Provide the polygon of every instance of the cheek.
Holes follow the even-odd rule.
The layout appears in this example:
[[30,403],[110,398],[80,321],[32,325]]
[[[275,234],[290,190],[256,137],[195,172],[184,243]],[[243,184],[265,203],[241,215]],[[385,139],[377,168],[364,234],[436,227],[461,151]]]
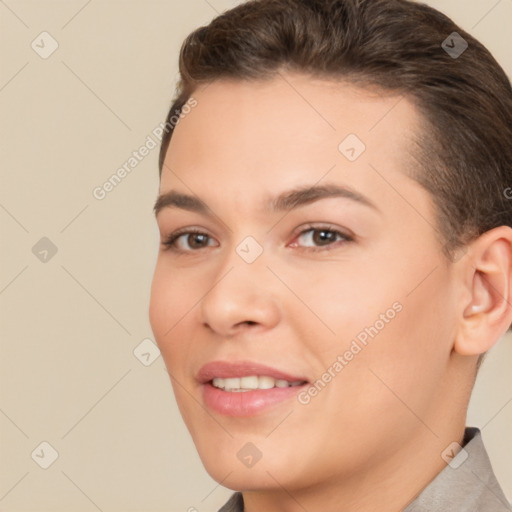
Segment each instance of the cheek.
[[[324,269],[317,269],[307,277],[302,276],[296,276],[297,287],[295,290],[299,296],[315,315],[307,313],[309,324],[316,323],[318,327],[318,334],[322,334],[320,347],[326,351],[334,351],[333,355],[341,353],[349,348],[351,341],[359,335],[363,342],[368,336],[366,331],[376,324],[379,332],[399,314],[393,306],[397,301],[397,295],[392,287],[382,280],[378,281],[372,276],[372,269],[368,268],[355,269],[353,264],[349,271],[345,269],[343,263],[337,263]],[[381,319],[382,315],[386,316],[386,324]],[[319,335],[312,340],[317,344]]]
[[169,317],[173,310],[172,305],[172,282],[168,276],[163,272],[159,263],[157,263],[151,287],[150,303],[149,308],[149,317],[151,326],[157,342],[159,343],[172,324]]
[[450,291],[450,276],[440,267],[428,277],[435,265],[403,262],[373,266],[369,265],[352,272],[333,272],[330,282],[322,273],[315,275],[316,284],[308,299],[312,308],[336,334],[311,338],[314,344],[309,347],[311,352],[317,355],[320,363],[318,371],[323,372],[333,367],[339,355],[344,357],[343,370],[338,370],[332,390],[337,389],[332,398],[343,402],[336,410],[343,411],[341,406],[350,404],[351,414],[365,416],[394,411],[400,416],[408,411],[396,396],[402,397],[414,410],[420,410],[435,393],[446,362],[450,354],[452,325],[449,320],[453,307]]
[[157,263],[151,287],[149,315],[150,324],[157,343],[167,365],[168,359],[174,359],[187,344],[181,343],[186,337],[185,332],[201,291],[195,289],[195,281],[181,278],[179,274],[169,269],[163,264]]
[[182,277],[180,273],[171,268],[164,261],[158,260],[152,280],[149,313],[152,328],[156,330],[155,335],[168,331],[192,306],[194,302],[193,298],[194,292],[194,280],[187,281]]
[[409,296],[400,299],[403,309],[374,337],[370,338],[367,345],[358,356],[358,362],[354,362],[350,369],[354,380],[350,384],[352,391],[368,406],[368,410],[379,416],[383,421],[398,422],[403,425],[413,425],[416,420],[415,414],[425,417],[438,392],[450,353],[450,324],[440,316],[440,309],[446,300],[443,296],[449,292],[446,288],[446,281],[439,279],[424,283]]

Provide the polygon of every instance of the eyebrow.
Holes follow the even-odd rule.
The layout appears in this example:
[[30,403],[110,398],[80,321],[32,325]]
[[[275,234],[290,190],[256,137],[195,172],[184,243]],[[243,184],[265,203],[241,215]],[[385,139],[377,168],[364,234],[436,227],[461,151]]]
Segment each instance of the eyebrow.
[[[348,187],[335,184],[325,184],[327,185],[301,187],[286,191],[270,199],[267,204],[267,211],[274,212],[290,211],[294,209],[323,199],[337,197],[345,198],[378,211],[378,207],[371,201],[367,197]],[[163,208],[177,208],[205,215],[211,217],[215,216],[206,203],[197,197],[172,190],[163,194],[159,195],[153,209],[156,217]]]

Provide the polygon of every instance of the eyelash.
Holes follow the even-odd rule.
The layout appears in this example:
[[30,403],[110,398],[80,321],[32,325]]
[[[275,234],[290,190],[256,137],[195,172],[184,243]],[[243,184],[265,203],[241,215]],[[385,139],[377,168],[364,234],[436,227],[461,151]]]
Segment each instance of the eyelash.
[[[200,249],[185,250],[177,249],[176,242],[182,235],[192,235],[194,234],[203,235],[211,239],[207,233],[195,228],[184,228],[173,233],[161,242],[165,250],[169,250],[176,253],[184,254],[188,253],[199,252]],[[337,235],[344,240],[340,240],[345,243],[354,241],[354,237],[346,233],[336,230],[330,229],[330,226],[312,226],[310,225],[293,236],[297,238],[309,232],[326,232]],[[325,246],[318,246],[314,248],[310,247],[303,247],[302,249],[313,252],[326,251],[332,250],[336,248],[336,241]]]

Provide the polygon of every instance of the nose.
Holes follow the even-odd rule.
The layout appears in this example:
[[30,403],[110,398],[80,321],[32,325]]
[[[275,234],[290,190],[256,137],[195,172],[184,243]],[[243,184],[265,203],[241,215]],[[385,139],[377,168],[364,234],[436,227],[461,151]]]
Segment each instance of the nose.
[[200,305],[202,323],[220,337],[231,337],[247,329],[271,329],[278,324],[280,317],[277,296],[276,279],[266,266],[265,252],[255,261],[249,264],[241,258],[234,248],[223,262],[222,266],[216,273],[208,292],[203,296]]

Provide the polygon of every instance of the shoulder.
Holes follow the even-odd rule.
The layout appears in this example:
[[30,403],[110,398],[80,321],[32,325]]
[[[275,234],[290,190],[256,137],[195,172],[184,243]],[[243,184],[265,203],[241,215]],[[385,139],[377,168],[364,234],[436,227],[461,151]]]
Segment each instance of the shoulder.
[[243,512],[244,509],[242,493],[238,492],[233,494],[228,501],[218,512]]
[[468,427],[465,431],[463,446],[453,457],[447,465],[413,501],[402,512],[424,512],[440,510],[451,510],[473,512],[510,512],[512,509],[498,483],[484,445],[479,429]]

